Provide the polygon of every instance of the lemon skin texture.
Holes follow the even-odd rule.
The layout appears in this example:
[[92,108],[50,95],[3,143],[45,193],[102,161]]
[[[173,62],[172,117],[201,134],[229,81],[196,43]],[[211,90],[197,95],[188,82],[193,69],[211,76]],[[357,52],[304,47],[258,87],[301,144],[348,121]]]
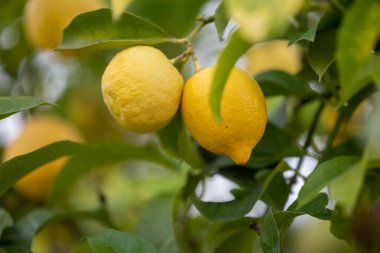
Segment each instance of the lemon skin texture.
[[222,97],[221,104],[221,113],[222,121],[219,123],[213,118],[209,102],[209,99],[213,75],[216,67],[209,67],[196,72],[185,84],[182,100],[182,116],[186,126],[196,141],[206,149],[214,153],[228,156],[237,164],[244,164],[248,161],[252,150],[263,136],[265,130],[267,119],[267,113],[265,99],[259,85],[245,72],[237,68],[233,68],[226,83]]
[[[81,137],[73,127],[60,119],[49,116],[37,116],[26,122],[22,131],[16,139],[6,147],[4,154],[4,160],[8,160],[20,155],[31,152],[37,149],[54,142],[63,140],[82,141]],[[55,178],[67,160],[67,158],[63,157],[46,164],[28,174],[17,182],[14,187],[20,194],[29,199],[36,202],[44,202],[46,199],[51,186]]]
[[288,46],[288,40],[275,40],[268,42],[258,43],[248,50],[247,54],[246,65],[247,72],[254,76],[262,72],[273,70],[278,70],[286,72],[290,74],[295,74],[299,72],[302,68],[301,55],[301,48],[296,45]]
[[72,20],[76,16],[83,13],[105,7],[103,0],[28,0],[24,9],[24,29],[27,36],[28,40],[33,47],[42,48],[47,48],[52,49],[57,47],[63,36],[63,32],[65,28]]
[[183,79],[181,75],[160,50],[147,46],[136,46],[124,50],[116,55],[111,61],[107,67],[102,77],[102,91],[104,102],[115,119],[125,128],[130,131],[137,133],[147,133],[156,131],[166,126],[177,112],[180,102],[183,86]]

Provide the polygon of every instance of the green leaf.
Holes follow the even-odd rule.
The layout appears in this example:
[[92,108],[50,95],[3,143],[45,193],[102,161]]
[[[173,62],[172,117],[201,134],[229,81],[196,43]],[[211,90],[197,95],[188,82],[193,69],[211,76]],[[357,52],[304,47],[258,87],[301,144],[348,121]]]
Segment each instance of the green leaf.
[[4,246],[0,247],[0,253],[32,253],[32,252],[26,249],[20,247],[14,246]]
[[128,5],[133,1],[131,0],[111,0],[112,13],[114,20],[116,20],[120,18],[120,17],[123,13]]
[[13,114],[21,111],[26,110],[42,105],[54,105],[40,98],[24,96],[13,96],[11,97],[0,97],[0,120],[12,115]]
[[220,40],[221,40],[222,42],[225,29],[229,22],[229,18],[227,15],[224,4],[223,2],[219,4],[219,5],[215,12],[214,16],[214,20],[215,26],[217,30],[218,35]]
[[350,242],[351,237],[350,232],[350,226],[351,226],[350,222],[351,222],[349,218],[345,217],[343,213],[342,208],[338,205],[337,205],[332,213],[330,230],[331,232],[336,238],[344,240],[348,242]]
[[289,41],[289,45],[291,45],[304,40],[307,41],[314,42],[318,26],[318,24],[316,24],[313,26],[308,30],[303,32],[291,33],[288,35]]
[[108,9],[102,9],[85,13],[76,17],[64,31],[64,37],[61,43],[57,49],[61,50],[68,49],[91,49],[98,50],[129,47],[136,45],[152,45],[171,41],[166,32],[156,25],[130,13],[123,13],[121,17],[115,22],[112,18],[112,12]]
[[319,31],[316,37],[315,42],[309,44],[309,48],[308,55],[311,66],[318,76],[320,80],[331,64],[335,61],[336,57],[336,29],[329,29],[325,30]]
[[7,241],[11,241],[24,248],[30,248],[32,243],[33,238],[42,225],[48,220],[55,214],[53,211],[46,209],[35,209],[28,213],[15,223],[16,224],[5,232],[2,238]]
[[185,36],[189,29],[194,25],[196,17],[198,16],[202,6],[204,4],[208,1],[204,0],[153,0],[136,0],[131,3],[128,9],[128,11],[142,17],[146,17],[147,19],[151,20],[157,24],[162,27],[172,35],[178,37]]
[[315,94],[311,89],[308,84],[308,83],[301,80],[300,79],[285,72],[279,71],[269,71],[258,74],[255,79],[259,84],[262,89],[265,96],[277,95],[281,94],[282,95],[292,95],[297,96],[302,98],[305,97],[309,97]]
[[161,195],[145,203],[140,213],[140,218],[136,227],[136,235],[140,236],[150,241],[155,248],[158,249],[158,253],[179,253],[172,225],[173,221],[172,222],[171,210],[173,199],[173,195]]
[[309,215],[319,219],[326,220],[330,219],[331,215],[331,210],[327,209],[326,207],[328,203],[328,198],[327,194],[323,193],[319,193],[313,200],[304,206],[298,209],[296,208],[298,204],[296,200],[290,207],[289,207],[287,211],[281,211],[274,213],[274,217],[276,221],[277,226],[280,227],[285,224],[292,219],[299,216],[304,215]]
[[260,240],[261,246],[263,253],[280,253],[280,236],[278,228],[271,208],[269,210],[265,216],[261,227],[261,231]]
[[242,190],[237,196],[236,195],[234,200],[229,201],[225,202],[205,202],[198,199],[194,199],[194,204],[200,213],[210,220],[215,222],[218,221],[225,221],[232,220],[243,217],[246,214],[251,210],[259,198],[261,192],[262,186],[258,185],[254,188]]
[[[343,174],[359,161],[359,157],[344,156],[340,156],[324,162],[319,165],[311,174],[301,189],[298,196],[298,203],[297,207],[299,208],[303,206],[308,203],[317,196],[318,192],[321,190],[334,180]],[[345,182],[349,187],[351,183],[349,184]]]
[[340,72],[341,83],[343,88],[343,96],[341,102],[345,102],[349,99],[367,83],[358,82],[358,74],[370,55],[375,43],[376,43],[380,31],[378,26],[373,24],[380,24],[380,2],[373,0],[363,0],[361,1],[356,1],[351,8],[346,14],[342,25],[338,35],[338,40],[337,59]]
[[235,64],[238,59],[250,48],[251,44],[246,41],[240,36],[239,31],[235,31],[231,36],[230,40],[225,48],[221,53],[218,59],[217,65],[213,76],[213,80],[210,95],[210,101],[212,112],[214,117],[217,121],[221,121],[220,109],[221,107],[221,100],[225,84],[231,71]]
[[0,238],[1,238],[3,231],[7,228],[13,225],[13,221],[10,215],[2,208],[0,208]]
[[[232,221],[215,223],[211,225],[207,240],[206,250],[205,252],[213,253],[215,252],[219,253],[226,252],[251,252],[253,244],[256,238],[256,233],[253,231],[248,229],[250,224],[254,220],[245,217],[240,219]],[[230,247],[234,246],[233,251]],[[245,249],[247,251],[242,251]]]
[[85,150],[67,162],[67,163],[57,176],[49,197],[49,203],[58,203],[65,195],[69,193],[69,190],[80,177],[92,170],[101,166],[120,162],[131,159],[136,160],[142,160],[152,162],[164,166],[169,169],[177,168],[177,161],[171,157],[163,153],[156,144],[137,147],[127,143],[121,143],[111,142],[113,143],[108,143],[85,145],[82,146]]
[[86,240],[94,253],[157,253],[156,249],[147,241],[140,237],[131,235],[127,232],[119,231],[111,229],[106,229],[103,233],[95,237],[87,237]]
[[83,146],[79,144],[68,141],[61,141],[46,146],[24,155],[18,156],[1,164],[0,167],[0,196],[16,182],[24,176],[39,167],[62,156],[71,156],[83,150]]

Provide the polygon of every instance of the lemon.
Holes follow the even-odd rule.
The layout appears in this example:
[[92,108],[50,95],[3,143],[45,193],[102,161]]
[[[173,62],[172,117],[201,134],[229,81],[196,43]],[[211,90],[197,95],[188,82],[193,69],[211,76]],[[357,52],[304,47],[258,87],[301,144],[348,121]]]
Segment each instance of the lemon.
[[24,9],[24,27],[28,40],[34,47],[47,48],[51,49],[57,47],[63,36],[64,29],[72,20],[76,16],[85,12],[96,10],[105,6],[102,0],[63,0],[65,1],[57,0],[28,0]]
[[111,61],[104,72],[102,79],[102,92],[104,101],[113,116],[122,126],[131,131],[138,133],[144,133],[153,132],[162,128],[168,124],[178,109],[181,97],[183,86],[183,79],[181,75],[160,50],[147,46],[136,46],[124,50],[116,55]]
[[[15,157],[32,151],[54,142],[64,140],[81,141],[82,139],[75,129],[70,125],[63,121],[57,118],[45,116],[37,116],[26,122],[21,133],[14,142],[7,146],[4,152],[4,160],[8,160]],[[24,177],[15,184],[15,189],[27,198],[39,202],[41,202],[45,200],[55,177],[63,166],[67,158],[61,158],[42,166]]]
[[251,75],[255,75],[261,72],[272,70],[278,70],[286,72],[290,74],[295,74],[300,71],[302,67],[301,56],[301,48],[296,45],[288,46],[288,40],[275,40],[268,42],[258,43],[248,50],[247,54],[246,69]]
[[186,83],[184,88],[182,100],[182,116],[187,127],[194,138],[201,146],[214,153],[229,156],[236,164],[243,164],[247,162],[253,149],[262,137],[265,130],[267,119],[266,103],[261,89],[255,80],[251,79],[247,73],[237,68],[233,68],[226,83],[221,102],[221,111],[222,121],[219,123],[213,118],[209,102],[209,98],[213,74],[216,67],[209,67],[196,72]]

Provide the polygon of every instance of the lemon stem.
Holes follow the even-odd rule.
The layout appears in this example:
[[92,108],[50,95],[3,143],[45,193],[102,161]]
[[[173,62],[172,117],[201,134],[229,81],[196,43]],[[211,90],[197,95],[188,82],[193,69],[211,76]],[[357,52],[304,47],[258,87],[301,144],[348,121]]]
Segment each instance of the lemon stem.
[[197,19],[199,22],[189,34],[186,38],[188,41],[189,42],[191,43],[195,37],[204,26],[212,22],[214,22],[214,16],[207,17],[201,16],[202,17],[198,17]]

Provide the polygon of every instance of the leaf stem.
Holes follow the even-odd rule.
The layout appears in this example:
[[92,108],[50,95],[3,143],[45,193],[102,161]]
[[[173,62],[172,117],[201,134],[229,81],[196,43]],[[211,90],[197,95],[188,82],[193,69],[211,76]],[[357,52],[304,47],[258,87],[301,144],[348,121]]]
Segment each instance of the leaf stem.
[[[307,135],[305,141],[305,142],[302,148],[305,153],[306,153],[308,148],[311,144],[312,142],[312,138],[316,129],[321,113],[322,112],[325,105],[324,101],[323,103],[322,101],[316,112],[312,123],[307,133]],[[291,179],[289,184],[291,189],[296,182],[297,178],[300,174],[300,170],[304,161],[305,155],[302,155],[299,160],[296,168],[294,171],[295,174],[294,175]]]

